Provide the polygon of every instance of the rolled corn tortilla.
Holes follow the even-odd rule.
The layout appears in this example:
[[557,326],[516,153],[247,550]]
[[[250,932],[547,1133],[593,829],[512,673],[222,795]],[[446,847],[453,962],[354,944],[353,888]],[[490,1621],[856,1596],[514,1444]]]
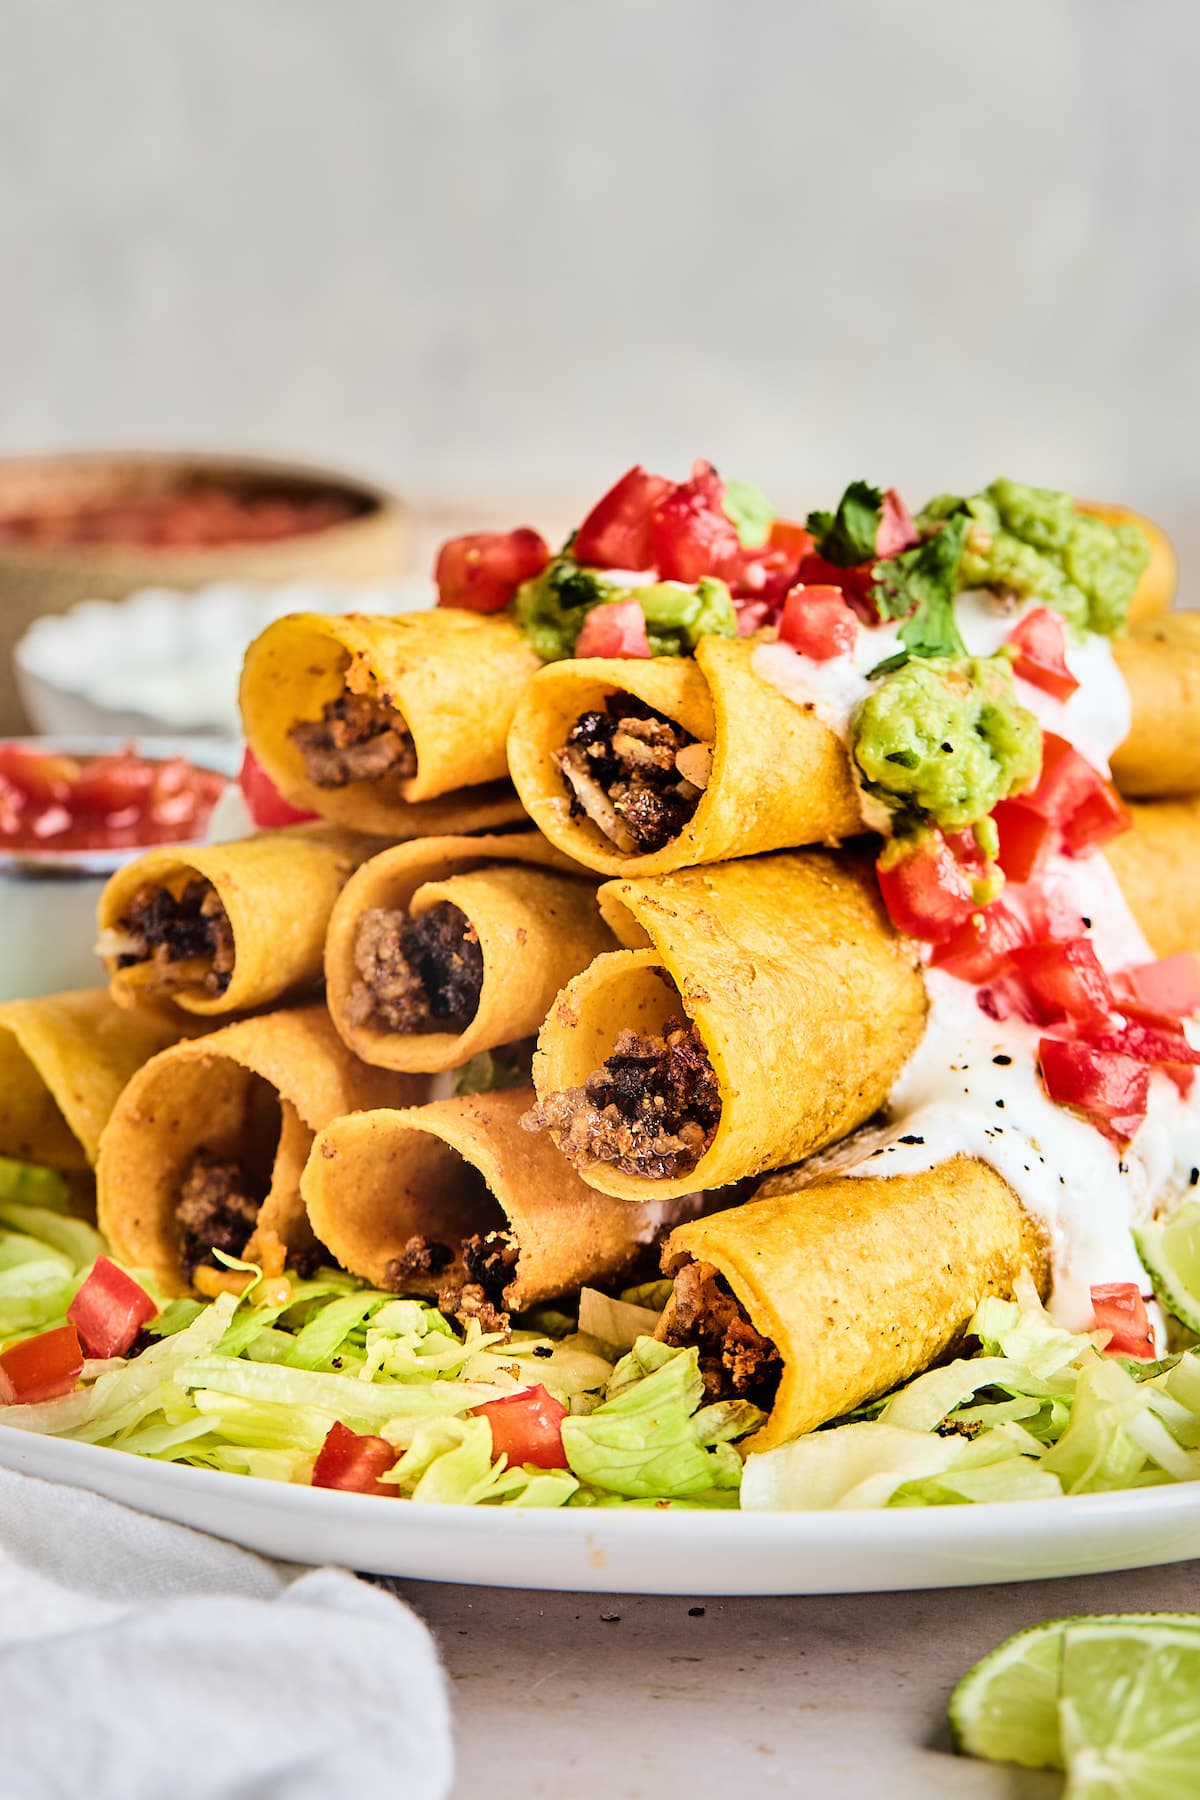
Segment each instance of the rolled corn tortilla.
[[1172,604],[1178,586],[1178,561],[1170,540],[1160,527],[1146,516],[1119,505],[1079,500],[1077,508],[1112,524],[1133,524],[1141,531],[1150,549],[1150,559],[1140,578],[1131,603],[1128,618],[1131,625],[1166,611]]
[[979,1302],[988,1295],[1009,1296],[1018,1270],[1029,1266],[1043,1295],[1049,1284],[1048,1250],[1043,1235],[1006,1183],[982,1162],[963,1156],[916,1176],[831,1178],[685,1224],[675,1229],[663,1247],[663,1269],[675,1282],[657,1334],[669,1343],[698,1345],[707,1384],[713,1394],[742,1394],[768,1409],[768,1421],[746,1446],[753,1451],[769,1449],[878,1397],[955,1350]]
[[209,1016],[247,1011],[317,987],[321,981],[326,928],[337,896],[356,867],[379,848],[379,839],[335,827],[302,825],[226,843],[150,850],[115,872],[103,891],[98,908],[99,941],[115,999],[129,1005],[147,996],[169,1001],[191,1014]]
[[322,1006],[309,1006],[243,1020],[154,1056],[125,1087],[102,1136],[98,1167],[98,1222],[120,1260],[148,1271],[168,1293],[211,1292],[226,1282],[211,1248],[280,1270],[284,1263],[303,1266],[317,1250],[298,1187],[313,1135],[331,1119],[364,1108],[410,1103],[418,1094],[411,1079],[364,1065],[345,1048]]
[[880,1107],[922,1032],[927,1005],[914,944],[897,936],[887,921],[870,865],[852,856],[812,852],[747,859],[645,880],[607,883],[600,891],[601,910],[626,948],[600,957],[562,990],[543,1027],[533,1065],[539,1108],[531,1123],[547,1129],[590,1185],[627,1200],[674,1196],[698,1188],[711,1189],[796,1160],[846,1135]]
[[125,1085],[145,1062],[180,1038],[185,1028],[179,1019],[160,1009],[132,1011],[118,1006],[103,987],[0,1003],[0,1154],[70,1172],[84,1172],[95,1164],[101,1133]]
[[402,1111],[371,1111],[336,1119],[318,1135],[301,1184],[313,1230],[348,1270],[385,1289],[438,1298],[444,1309],[462,1321],[477,1317],[486,1330],[503,1328],[509,1315],[593,1283],[617,1279],[686,1210],[680,1202],[630,1206],[587,1188],[546,1138],[522,1132],[518,1122],[534,1099],[531,1090],[506,1090],[440,1101]]
[[[831,727],[753,673],[751,643],[710,636],[702,638],[693,658],[587,659],[549,664],[528,684],[516,709],[508,744],[509,768],[525,809],[550,842],[577,861],[603,874],[649,875],[790,846],[835,842],[862,829],[859,798],[844,747]],[[614,807],[611,792],[598,782],[582,749],[572,755],[569,734],[588,715],[604,716],[609,705],[619,733],[613,740],[632,779]],[[670,786],[646,782],[635,770],[649,756],[665,759]],[[620,701],[631,698],[634,729],[628,729]],[[648,709],[660,720],[637,718]]]
[[1112,758],[1112,773],[1123,795],[1138,797],[1170,797],[1200,794],[1200,612],[1178,612],[1147,620],[1113,643],[1114,656],[1130,691],[1132,718],[1131,733]]
[[245,733],[253,753],[288,800],[337,824],[396,838],[488,829],[523,816],[506,778],[505,738],[516,700],[539,662],[512,620],[447,609],[394,616],[294,614],[276,621],[249,646],[244,663],[239,697]]
[[1141,929],[1156,956],[1163,957],[1187,950],[1200,951],[1200,796],[1189,800],[1165,800],[1128,803],[1133,828],[1105,845],[1104,854]]
[[332,909],[325,950],[328,1005],[343,1040],[363,1059],[390,1069],[437,1072],[457,1067],[482,1052],[535,1035],[560,987],[615,941],[598,912],[594,882],[538,835],[531,833],[505,837],[437,837],[387,849],[359,867]]

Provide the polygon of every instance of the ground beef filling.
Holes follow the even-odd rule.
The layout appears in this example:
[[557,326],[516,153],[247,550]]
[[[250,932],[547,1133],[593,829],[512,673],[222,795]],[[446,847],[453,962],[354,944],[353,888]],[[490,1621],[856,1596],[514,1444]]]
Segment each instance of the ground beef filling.
[[516,1267],[520,1250],[510,1233],[494,1231],[466,1239],[461,1247],[466,1280],[459,1285],[445,1288],[438,1295],[438,1308],[464,1329],[474,1318],[484,1332],[509,1332],[509,1315],[504,1295]]
[[549,1095],[524,1121],[531,1130],[548,1126],[565,1155],[580,1165],[602,1160],[628,1174],[652,1178],[671,1178],[691,1172],[711,1143],[722,1111],[719,1085],[700,1035],[689,1021],[670,1017],[659,1035],[642,1035],[629,1029],[621,1032],[607,1061],[587,1079],[585,1087]]
[[565,746],[554,755],[570,796],[572,817],[588,816],[620,850],[633,855],[655,852],[676,838],[693,814],[707,782],[711,758],[710,747],[699,742],[674,721],[625,693],[609,696],[603,711],[585,711],[570,729]]
[[202,1150],[193,1157],[184,1174],[176,1215],[181,1231],[180,1266],[186,1279],[197,1266],[221,1267],[213,1253],[214,1249],[236,1257],[241,1255],[255,1227],[268,1186],[235,1160],[222,1158]]
[[351,782],[372,782],[388,774],[407,780],[418,771],[414,741],[402,716],[372,696],[346,693],[325,705],[320,719],[296,723],[287,734],[302,753],[308,777],[319,788],[340,788]]
[[402,1293],[409,1291],[414,1281],[437,1275],[454,1261],[454,1254],[449,1245],[415,1234],[408,1239],[401,1254],[389,1262],[385,1270],[382,1284],[388,1291]]
[[459,909],[447,902],[439,902],[414,919],[403,911],[380,908],[368,909],[359,920],[353,954],[358,977],[347,1000],[347,1016],[353,1025],[374,1024],[401,1034],[465,1029],[477,1013],[483,978],[483,958],[475,928]]
[[664,1318],[663,1337],[669,1345],[698,1347],[700,1369],[709,1399],[742,1398],[769,1410],[773,1404],[782,1371],[782,1359],[774,1344],[755,1329],[724,1279],[712,1265],[700,1262],[687,1264],[677,1272],[673,1292]]
[[177,898],[167,887],[149,887],[136,894],[119,929],[134,945],[117,956],[118,968],[150,962],[169,980],[176,965],[199,961],[209,965],[198,983],[208,993],[218,997],[228,989],[235,963],[235,945],[229,918],[214,888],[207,881],[190,879]]

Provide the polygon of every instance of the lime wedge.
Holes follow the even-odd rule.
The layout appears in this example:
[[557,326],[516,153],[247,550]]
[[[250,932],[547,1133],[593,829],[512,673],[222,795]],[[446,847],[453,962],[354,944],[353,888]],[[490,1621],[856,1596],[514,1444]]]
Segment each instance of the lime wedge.
[[1171,1622],[1165,1614],[1155,1619],[1101,1623],[1085,1620],[1069,1623],[1063,1635],[1059,1711],[1061,1741],[1068,1772],[1065,1800],[1200,1800],[1200,1617]]
[[1200,1201],[1189,1201],[1165,1217],[1143,1226],[1134,1233],[1136,1249],[1149,1275],[1156,1296],[1164,1307],[1192,1331],[1200,1334]]
[[[1074,1652],[1075,1668],[1082,1671],[1088,1653],[1098,1660],[1103,1645],[1113,1645],[1112,1667],[1123,1669],[1126,1686],[1139,1668],[1144,1644],[1151,1648],[1159,1641],[1195,1647],[1194,1682],[1189,1706],[1184,1715],[1200,1733],[1200,1615],[1156,1613],[1094,1616],[1053,1620],[1016,1634],[978,1662],[956,1686],[949,1704],[949,1721],[955,1745],[962,1753],[1031,1768],[1064,1768],[1066,1750],[1060,1735],[1060,1701],[1065,1707],[1064,1643],[1079,1633]],[[1081,1760],[1093,1704],[1102,1719],[1112,1712],[1112,1695],[1098,1694],[1075,1701],[1070,1744],[1072,1780],[1086,1778],[1074,1772]],[[1195,1785],[1176,1791],[1200,1800],[1200,1741],[1199,1737],[1187,1753],[1195,1757]],[[1092,1795],[1087,1786],[1069,1789],[1072,1795]],[[1162,1800],[1174,1795],[1176,1789],[1164,1788]],[[1111,1791],[1101,1785],[1094,1790],[1098,1797]]]

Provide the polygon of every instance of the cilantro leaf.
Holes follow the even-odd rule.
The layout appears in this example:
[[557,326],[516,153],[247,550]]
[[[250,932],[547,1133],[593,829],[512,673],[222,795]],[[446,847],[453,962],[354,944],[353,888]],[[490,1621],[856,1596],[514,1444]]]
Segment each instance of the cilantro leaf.
[[830,562],[847,568],[874,557],[884,497],[882,491],[863,481],[854,481],[847,486],[835,513],[820,510],[809,513],[806,523],[814,537],[816,552]]
[[966,513],[957,513],[914,548],[877,564],[872,595],[884,619],[905,618],[898,637],[904,649],[871,670],[872,677],[890,672],[911,658],[965,657],[967,652],[954,615],[953,598],[956,590],[958,566],[971,520]]

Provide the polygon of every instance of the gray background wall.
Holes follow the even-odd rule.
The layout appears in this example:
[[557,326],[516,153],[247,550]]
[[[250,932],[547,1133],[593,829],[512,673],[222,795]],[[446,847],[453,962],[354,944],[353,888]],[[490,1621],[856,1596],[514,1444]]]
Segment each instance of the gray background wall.
[[0,450],[110,441],[228,443],[338,457],[424,494],[587,495],[636,457],[679,471],[699,452],[795,501],[830,492],[852,473],[902,481],[914,495],[1007,472],[1151,505],[1186,535],[1198,492],[1200,260],[1196,191],[1200,6],[1179,0],[603,0],[0,0]]

